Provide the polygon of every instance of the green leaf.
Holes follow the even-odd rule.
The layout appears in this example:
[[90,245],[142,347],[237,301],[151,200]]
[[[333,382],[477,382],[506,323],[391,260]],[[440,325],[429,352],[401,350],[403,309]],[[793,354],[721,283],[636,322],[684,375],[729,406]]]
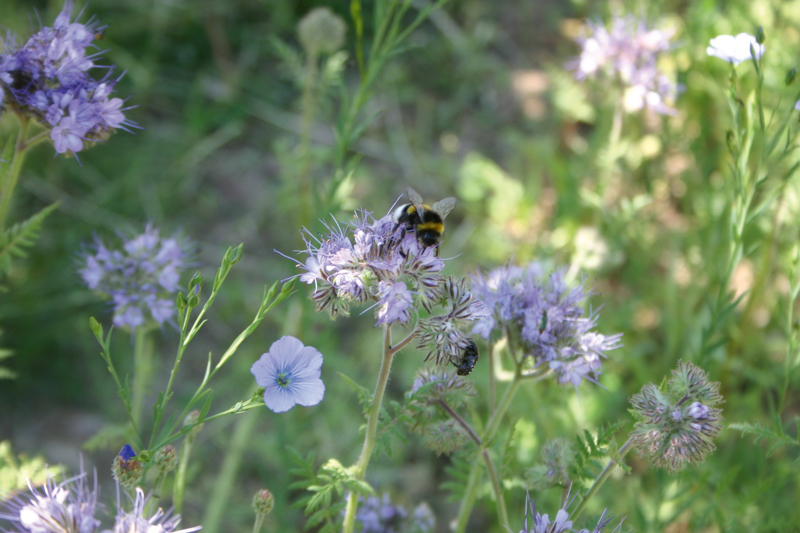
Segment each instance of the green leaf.
[[13,257],[21,258],[26,256],[25,249],[33,246],[37,240],[44,221],[58,206],[58,201],[43,209],[25,221],[14,225],[0,234],[0,275],[7,275],[10,270]]

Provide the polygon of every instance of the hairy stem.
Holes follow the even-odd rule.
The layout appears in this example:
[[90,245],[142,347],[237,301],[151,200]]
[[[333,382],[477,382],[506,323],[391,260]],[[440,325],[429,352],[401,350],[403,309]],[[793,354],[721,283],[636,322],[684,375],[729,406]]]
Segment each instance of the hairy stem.
[[633,439],[631,438],[625,443],[623,445],[619,450],[617,459],[611,459],[604,469],[599,475],[589,490],[582,499],[580,503],[570,515],[571,519],[575,521],[584,509],[588,502],[596,493],[603,484],[608,478],[617,464],[619,460],[623,459],[633,445]]
[[[383,327],[384,333],[383,358],[369,414],[364,443],[360,457],[353,470],[354,476],[359,480],[363,480],[370,460],[376,444],[376,436],[379,416],[383,397],[390,372],[392,361],[397,349],[393,349],[391,345],[391,326],[385,323]],[[354,532],[354,526],[359,494],[355,491],[351,491],[348,498],[343,528],[343,533],[350,533]]]

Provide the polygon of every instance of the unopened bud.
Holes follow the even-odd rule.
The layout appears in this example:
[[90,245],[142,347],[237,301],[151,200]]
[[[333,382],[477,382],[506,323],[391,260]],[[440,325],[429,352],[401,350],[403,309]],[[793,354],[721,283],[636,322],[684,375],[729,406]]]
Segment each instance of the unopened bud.
[[797,76],[798,70],[795,66],[789,70],[787,72],[785,79],[785,84],[788,86],[792,85],[796,80]]
[[308,54],[331,53],[338,51],[344,45],[346,27],[343,20],[329,9],[324,7],[320,7],[312,10],[301,20],[298,26],[299,39],[303,47]]
[[193,427],[190,433],[191,436],[195,436],[202,428],[204,424],[198,424],[200,417],[200,412],[196,410],[189,412],[184,419],[184,426],[193,426]]
[[756,34],[756,40],[758,44],[763,44],[765,41],[765,34],[763,28],[764,27],[759,26],[759,27]]
[[274,498],[270,491],[266,489],[262,489],[256,493],[253,499],[252,505],[256,515],[264,516],[270,513],[274,507]]
[[166,445],[157,451],[154,456],[154,464],[161,474],[165,474],[175,469],[177,465],[178,461],[177,453],[174,447],[170,445]]

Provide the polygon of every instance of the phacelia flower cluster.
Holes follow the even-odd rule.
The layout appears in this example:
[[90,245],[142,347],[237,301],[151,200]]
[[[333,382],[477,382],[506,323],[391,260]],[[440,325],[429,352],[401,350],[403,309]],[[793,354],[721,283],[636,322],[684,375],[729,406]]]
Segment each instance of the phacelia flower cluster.
[[561,269],[547,275],[541,264],[533,262],[524,268],[508,264],[485,275],[480,272],[473,276],[472,291],[493,312],[477,321],[472,332],[487,338],[507,335],[513,352],[521,353],[523,359],[530,357],[535,368],[545,363],[556,375],[560,383],[578,386],[585,379],[595,382],[601,372],[601,358],[606,357],[605,352],[620,347],[621,333],[607,336],[594,331],[598,317],[597,312],[585,312],[586,301],[591,294],[583,285],[568,287]]
[[632,412],[639,419],[631,436],[638,453],[649,460],[652,466],[664,467],[671,471],[681,470],[686,464],[701,463],[715,448],[713,441],[722,429],[721,409],[715,408],[724,401],[719,392],[720,382],[709,382],[707,373],[693,364],[680,361],[671,378],[659,387],[652,384],[645,385],[640,392],[631,397]]
[[392,504],[388,493],[384,493],[381,498],[376,496],[365,498],[360,498],[360,506],[356,518],[363,526],[362,533],[432,533],[435,529],[435,518],[429,506],[425,503],[418,505],[410,515],[404,506]]
[[118,513],[114,518],[115,524],[112,529],[101,529],[101,522],[97,515],[98,508],[97,499],[99,491],[95,477],[94,486],[90,491],[87,481],[87,475],[83,472],[58,484],[49,474],[44,485],[39,489],[29,485],[29,492],[5,502],[0,510],[0,529],[6,532],[5,526],[11,525],[21,533],[45,533],[49,532],[82,533],[129,533],[136,532],[159,533],[190,533],[202,529],[198,527],[176,530],[180,522],[180,516],[158,509],[151,516],[145,509],[149,498],[145,496],[141,489],[137,488],[132,510],[128,513],[122,509],[126,506],[120,501],[118,489],[117,503]]
[[180,277],[190,255],[190,244],[178,237],[162,238],[158,229],[148,225],[144,233],[124,242],[121,250],[108,249],[98,237],[95,243],[95,251],[84,256],[85,267],[79,271],[88,287],[111,299],[114,307],[114,326],[134,329],[150,322],[162,324],[171,320],[175,314],[175,296],[178,290]]
[[[0,57],[0,110],[9,109],[21,115],[35,120],[49,131],[57,153],[74,154],[98,142],[105,141],[117,128],[126,129],[137,126],[124,117],[123,99],[110,97],[119,78],[111,79],[112,67],[98,65],[97,62],[102,53],[94,43],[103,30],[98,21],[91,20],[85,24],[71,21],[73,0],[67,0],[52,27],[44,27],[20,47],[12,35],[2,41],[2,53]],[[98,68],[105,70],[107,74],[97,81],[88,72]]]
[[316,237],[308,231],[304,231],[307,259],[300,267],[307,271],[300,276],[301,281],[316,286],[311,297],[319,311],[327,310],[332,318],[348,313],[351,306],[372,303],[370,309],[375,308],[376,325],[388,325],[409,322],[418,309],[423,308],[430,313],[435,306],[451,307],[447,314],[420,321],[420,345],[429,348],[428,357],[440,362],[456,361],[469,341],[460,329],[465,323],[479,319],[487,314],[486,308],[472,297],[463,282],[441,275],[445,263],[436,255],[434,246],[422,246],[413,231],[402,231],[389,214],[375,221],[369,212],[356,212],[355,221],[342,228],[337,222],[328,227],[329,235]]
[[647,28],[644,22],[631,16],[613,18],[609,29],[601,23],[587,22],[589,34],[576,39],[583,49],[576,66],[576,77],[582,80],[602,73],[612,78],[625,89],[624,103],[626,111],[633,112],[647,107],[658,113],[674,115],[676,111],[664,102],[675,99],[679,87],[659,70],[657,63],[659,54],[669,49],[670,32]]

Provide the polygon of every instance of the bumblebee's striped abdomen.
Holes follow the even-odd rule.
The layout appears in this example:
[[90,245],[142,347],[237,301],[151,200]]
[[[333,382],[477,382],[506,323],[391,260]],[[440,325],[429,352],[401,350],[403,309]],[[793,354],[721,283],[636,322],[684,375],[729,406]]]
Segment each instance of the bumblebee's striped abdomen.
[[441,222],[425,222],[417,225],[415,229],[419,232],[424,231],[432,231],[441,234],[444,230],[444,224]]

